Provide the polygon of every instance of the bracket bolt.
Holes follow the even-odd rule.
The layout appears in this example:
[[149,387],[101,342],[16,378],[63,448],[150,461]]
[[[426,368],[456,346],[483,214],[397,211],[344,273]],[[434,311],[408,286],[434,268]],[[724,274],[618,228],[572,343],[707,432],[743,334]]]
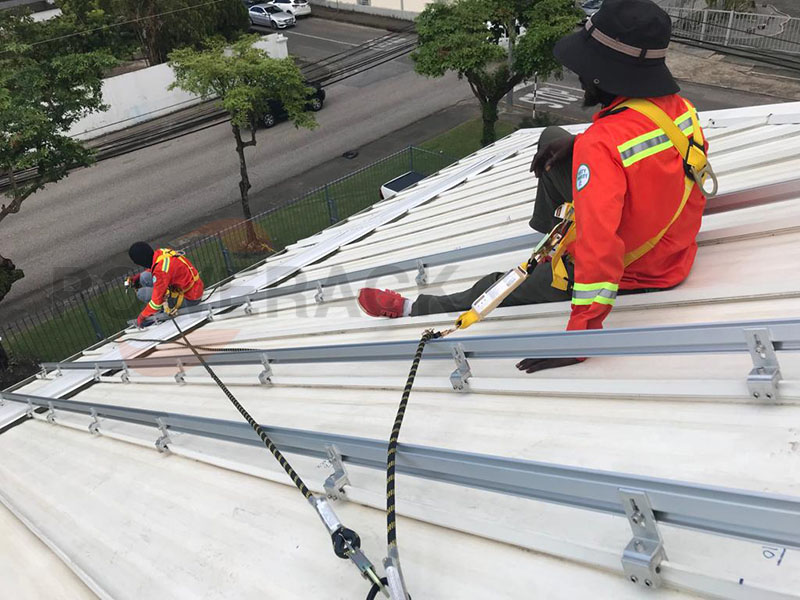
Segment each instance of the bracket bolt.
[[644,583],[646,587],[652,587],[652,583],[651,580],[647,579],[645,579]]
[[638,583],[638,577],[634,575],[631,575],[630,577],[630,581],[635,584]]

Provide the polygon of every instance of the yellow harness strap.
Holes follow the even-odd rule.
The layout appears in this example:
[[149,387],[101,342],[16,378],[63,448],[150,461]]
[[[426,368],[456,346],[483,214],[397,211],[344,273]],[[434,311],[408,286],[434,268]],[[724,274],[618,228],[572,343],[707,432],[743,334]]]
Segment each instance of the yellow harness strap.
[[[687,101],[683,100],[691,113],[693,142],[689,139],[663,110],[649,100],[643,99],[630,99],[617,106],[632,109],[647,117],[666,134],[683,159],[686,170],[684,193],[678,208],[666,226],[653,237],[637,248],[625,254],[623,259],[625,268],[645,255],[660,241],[684,210],[695,184],[703,188],[704,183],[709,176],[713,183],[713,189],[706,195],[713,196],[717,192],[717,181],[705,154],[704,141],[694,108]],[[565,248],[576,239],[576,226],[574,223],[557,247],[552,260],[552,268],[553,274],[552,287],[566,291],[568,287],[567,271],[563,259]],[[572,209],[568,212],[572,216]]]
[[192,283],[186,288],[181,289],[173,288],[168,289],[163,306],[164,312],[170,315],[175,314],[181,306],[183,302],[185,294],[191,290],[200,278],[199,273],[189,262],[185,257],[183,253],[172,249],[162,248],[160,257],[156,260],[156,264],[165,263],[165,272],[169,267],[169,260],[176,258],[186,265],[192,275]]

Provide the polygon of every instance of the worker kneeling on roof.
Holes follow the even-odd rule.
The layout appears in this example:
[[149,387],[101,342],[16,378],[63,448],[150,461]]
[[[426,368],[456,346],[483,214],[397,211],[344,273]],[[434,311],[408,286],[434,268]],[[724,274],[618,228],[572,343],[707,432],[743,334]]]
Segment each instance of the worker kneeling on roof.
[[[568,330],[600,329],[618,294],[668,289],[681,283],[688,275],[697,253],[696,239],[705,203],[702,182],[711,171],[706,162],[707,147],[693,106],[676,93],[680,90],[664,62],[671,33],[671,18],[651,0],[607,0],[581,31],[563,37],[555,46],[554,55],[565,66],[579,75],[587,106],[602,105],[589,128],[575,136],[556,126],[543,130],[531,169],[539,179],[531,227],[545,234],[561,223],[558,215],[575,221],[546,258],[527,266],[528,277],[501,303],[506,306],[573,300]],[[397,317],[464,311],[505,274],[495,273],[485,276],[467,290],[447,296],[420,295],[414,302],[393,291],[362,288],[357,302],[371,316]],[[516,367],[528,372],[574,364],[582,359],[563,358],[555,359],[524,359]]]
[[129,248],[129,255],[132,261],[147,270],[132,277],[128,281],[137,291],[137,297],[147,304],[137,318],[137,325],[143,328],[147,319],[162,310],[168,314],[174,314],[182,306],[190,306],[200,303],[204,289],[204,284],[196,268],[183,253],[167,248],[162,248],[154,251],[150,245],[144,242],[136,242]]

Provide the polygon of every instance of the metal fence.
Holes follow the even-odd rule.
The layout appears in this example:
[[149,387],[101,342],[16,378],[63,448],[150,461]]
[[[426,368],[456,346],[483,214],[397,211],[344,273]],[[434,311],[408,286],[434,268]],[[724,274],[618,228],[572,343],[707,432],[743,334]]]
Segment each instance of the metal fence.
[[[382,184],[409,171],[430,175],[453,163],[455,159],[441,154],[414,147],[408,148],[314,190],[298,198],[285,202],[236,225],[222,230],[181,248],[200,271],[207,289],[237,272],[257,264],[272,254],[299,240],[310,236],[367,208],[380,199],[380,188]],[[112,282],[101,283],[65,299],[55,300],[52,307],[33,312],[14,322],[0,324],[2,346],[14,362],[58,361],[78,353],[126,327],[128,320],[135,317],[143,305],[132,292],[126,293],[123,283],[126,273],[122,273]]]
[[800,19],[781,15],[771,15],[743,12],[715,10],[697,10],[681,8],[667,8],[673,22],[673,36],[711,44],[796,55],[800,53]]

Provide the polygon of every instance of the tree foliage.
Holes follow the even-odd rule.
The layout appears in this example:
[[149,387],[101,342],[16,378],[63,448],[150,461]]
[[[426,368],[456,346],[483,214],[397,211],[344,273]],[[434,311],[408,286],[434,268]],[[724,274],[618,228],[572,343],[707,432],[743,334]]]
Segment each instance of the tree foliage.
[[[176,49],[185,47],[202,48],[208,38],[218,37],[227,41],[234,41],[250,28],[247,10],[241,0],[105,0],[113,3],[115,13],[135,22],[132,25],[143,52],[151,65],[167,62],[169,53]],[[97,2],[103,0],[79,0]]]
[[[282,103],[290,119],[298,127],[312,128],[317,125],[313,115],[305,110],[308,99],[313,90],[307,86],[299,69],[291,59],[275,59],[270,57],[265,50],[253,45],[261,38],[257,35],[243,37],[229,47],[220,41],[212,42],[203,50],[186,48],[174,51],[170,56],[170,64],[176,73],[176,82],[171,86],[179,88],[207,99],[216,98],[231,117],[231,124],[240,164],[240,195],[245,218],[251,218],[248,193],[250,188],[244,149],[256,145],[256,124],[260,117],[269,111],[269,100]],[[250,140],[245,140],[242,135],[242,129],[250,129]]]
[[[78,141],[66,135],[71,126],[87,114],[103,109],[101,89],[103,73],[114,63],[113,57],[101,52],[77,53],[64,52],[50,58],[42,56],[37,46],[20,39],[18,29],[0,26],[0,188],[3,192],[3,199],[0,203],[0,222],[19,211],[26,199],[49,183],[63,179],[71,169],[92,163],[92,153]],[[0,300],[4,297],[13,282],[22,276],[9,259],[0,256]],[[29,19],[22,18],[25,27],[30,26]]]
[[[494,125],[497,119],[497,106],[503,96],[524,80],[536,74],[543,79],[560,72],[560,67],[553,56],[552,49],[558,39],[574,30],[579,18],[572,0],[456,0],[451,3],[436,2],[428,5],[416,20],[420,46],[412,55],[417,73],[433,77],[440,77],[450,70],[467,79],[471,89],[481,105],[484,126],[482,145],[492,143],[495,138]],[[517,25],[526,28],[525,34],[517,34]],[[507,52],[511,47],[511,61]]]

